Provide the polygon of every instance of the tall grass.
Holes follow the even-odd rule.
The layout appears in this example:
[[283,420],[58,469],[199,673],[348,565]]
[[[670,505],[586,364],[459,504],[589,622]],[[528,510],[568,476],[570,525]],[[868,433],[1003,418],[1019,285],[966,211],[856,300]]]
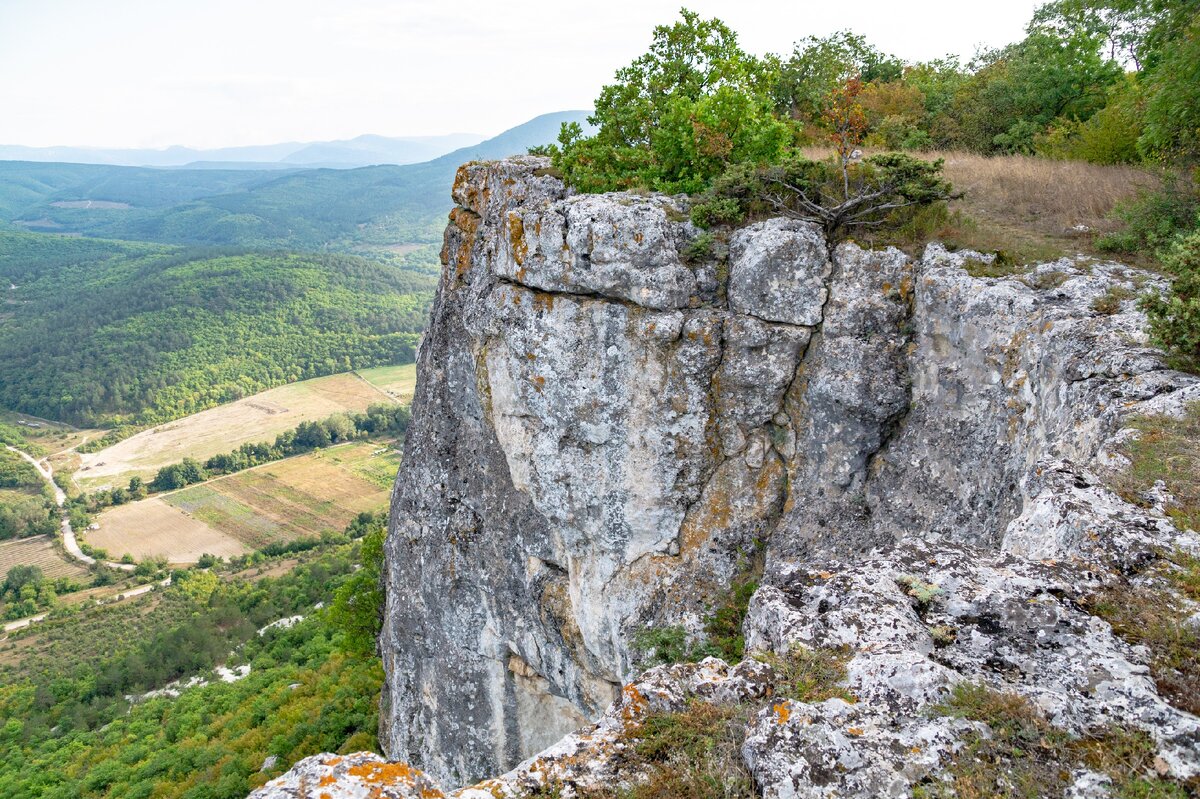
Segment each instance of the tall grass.
[[[1161,177],[1151,170],[1126,165],[1103,165],[1016,155],[987,157],[971,153],[952,151],[911,152],[914,157],[930,160],[943,159],[945,177],[965,196],[956,205],[969,212],[985,211],[988,215],[1034,223],[1047,232],[1067,233],[1080,224],[1094,230],[1110,230],[1119,225],[1108,217],[1118,203],[1135,197],[1140,190],[1151,190],[1160,185]],[[811,158],[826,158],[835,154],[832,148],[807,148],[804,153]],[[866,156],[876,154],[866,150]]]
[[[1093,238],[1119,229],[1122,223],[1111,216],[1117,204],[1136,198],[1141,191],[1151,191],[1161,186],[1161,176],[1150,170],[1129,166],[1113,166],[1026,156],[983,156],[965,152],[933,151],[911,153],[916,157],[929,160],[944,159],[944,175],[963,197],[950,203],[951,215],[937,225],[932,237],[978,249],[1015,251],[1039,259],[1074,251],[1093,252]],[[834,154],[831,148],[806,148],[805,155],[811,158],[827,158]]]

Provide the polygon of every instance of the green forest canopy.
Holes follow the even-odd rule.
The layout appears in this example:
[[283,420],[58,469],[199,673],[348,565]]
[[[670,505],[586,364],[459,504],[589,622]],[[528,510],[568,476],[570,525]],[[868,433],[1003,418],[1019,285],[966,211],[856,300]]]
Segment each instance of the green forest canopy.
[[150,424],[172,419],[284,383],[356,368],[411,362],[433,291],[433,278],[351,255],[195,249],[16,233],[0,233],[0,277],[11,300],[9,317],[0,329],[0,407],[83,425]]
[[946,149],[989,154],[1038,154],[1108,163],[1194,164],[1200,156],[1200,3],[1195,0],[1055,0],[1039,9],[1021,42],[979,52],[966,64],[954,57],[908,64],[849,32],[799,40],[791,53],[756,56],[741,49],[735,32],[718,19],[705,20],[684,8],[680,22],[656,27],[650,49],[616,74],[597,98],[591,137],[576,124],[566,123],[551,154],[569,182],[587,192],[639,187],[670,192],[701,192],[732,163],[776,164],[804,146],[828,142],[830,99],[852,79],[864,84],[856,103],[865,118],[864,145],[894,150]]

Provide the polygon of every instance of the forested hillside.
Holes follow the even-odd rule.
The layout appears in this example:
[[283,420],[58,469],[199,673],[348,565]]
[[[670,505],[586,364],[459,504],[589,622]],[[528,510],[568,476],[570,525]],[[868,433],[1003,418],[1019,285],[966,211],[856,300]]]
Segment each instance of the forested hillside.
[[584,123],[585,112],[546,114],[477,145],[463,148],[429,162],[400,166],[376,166],[349,170],[319,169],[294,172],[235,170],[170,170],[23,162],[0,162],[0,219],[43,232],[72,233],[128,240],[300,250],[350,249],[360,245],[412,245],[438,242],[449,202],[449,188],[458,165],[472,159],[505,157],[553,140],[563,122]]
[[[381,556],[382,518],[364,514],[347,532],[361,541],[332,541],[278,578],[259,577],[250,569],[221,575],[203,570],[175,573],[172,587],[122,605],[60,612],[47,627],[0,649],[0,794],[10,798],[185,797],[192,799],[237,799],[302,757],[324,750],[374,748],[381,669],[372,649],[379,599],[375,585]],[[174,694],[149,692],[198,675],[210,683]],[[216,666],[241,667],[242,679],[228,683],[210,672]]]
[[411,361],[433,287],[432,278],[350,255],[254,252],[243,249],[207,250],[17,233],[0,233],[0,275],[8,301],[0,334],[0,406],[39,416],[83,424],[148,424],[181,416],[282,383],[357,368]]

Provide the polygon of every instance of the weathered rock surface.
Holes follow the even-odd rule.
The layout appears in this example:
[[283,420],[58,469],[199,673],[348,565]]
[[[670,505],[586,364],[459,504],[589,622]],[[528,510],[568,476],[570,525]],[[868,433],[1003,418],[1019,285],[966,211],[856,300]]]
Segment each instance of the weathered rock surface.
[[[768,220],[733,234],[726,263],[688,247],[696,236],[680,200],[632,195],[569,196],[541,159],[526,157],[460,169],[443,254],[445,267],[419,361],[414,416],[393,497],[382,652],[387,676],[383,739],[388,756],[420,767],[448,787],[518,768],[459,795],[516,795],[546,781],[583,786],[639,777],[620,773],[619,750],[639,657],[632,641],[646,625],[679,624],[696,634],[709,603],[755,563],[767,570],[744,627],[751,648],[784,652],[794,645],[851,647],[848,688],[859,702],[830,701],[752,717],[743,756],[760,787],[770,796],[899,796],[945,761],[969,724],[929,714],[957,681],[978,681],[1029,697],[1056,725],[1077,732],[1117,719],[1150,731],[1173,775],[1197,773],[1197,720],[1160,700],[1147,673],[1147,653],[1128,647],[1075,600],[1167,547],[1197,545],[1157,511],[1133,507],[1105,489],[1099,473],[1117,464],[1125,418],[1144,411],[1178,413],[1200,394],[1197,379],[1166,369],[1131,301],[1113,315],[1092,311],[1091,303],[1112,288],[1153,289],[1154,278],[1119,265],[1069,258],[1011,278],[974,278],[964,269],[976,255],[931,246],[918,262],[895,250],[872,252],[845,243],[831,253],[816,227],[792,220]],[[672,708],[698,694],[753,704],[770,681],[760,665],[707,663],[649,671],[633,685]],[[909,578],[938,587],[937,601],[918,608],[903,587]],[[1093,796],[1095,776],[1084,773],[1076,793]],[[952,629],[954,640],[933,642],[932,627]]]

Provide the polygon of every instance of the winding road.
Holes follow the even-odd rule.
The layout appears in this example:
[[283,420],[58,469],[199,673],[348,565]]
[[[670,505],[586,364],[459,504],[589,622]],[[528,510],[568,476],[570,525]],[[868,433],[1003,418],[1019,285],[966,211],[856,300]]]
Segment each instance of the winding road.
[[[33,466],[53,490],[56,503],[60,510],[61,518],[61,525],[64,547],[72,557],[87,565],[92,565],[96,563],[96,559],[83,553],[79,546],[68,515],[65,508],[66,494],[53,479],[53,472],[48,464],[39,461],[27,453],[12,446],[6,444],[7,449],[19,455]],[[128,572],[135,571],[136,565],[105,561],[103,565]]]
[[[121,601],[148,593],[158,586],[170,586],[172,579],[168,577],[160,581],[149,583],[125,590],[119,591],[115,595],[96,599],[95,604],[99,605],[114,600]],[[27,627],[45,620],[48,615],[48,611],[36,615],[5,623],[2,632],[7,633]]]

